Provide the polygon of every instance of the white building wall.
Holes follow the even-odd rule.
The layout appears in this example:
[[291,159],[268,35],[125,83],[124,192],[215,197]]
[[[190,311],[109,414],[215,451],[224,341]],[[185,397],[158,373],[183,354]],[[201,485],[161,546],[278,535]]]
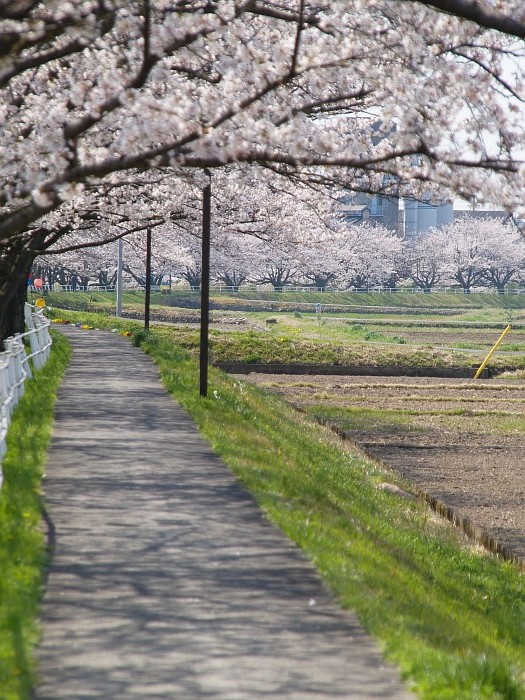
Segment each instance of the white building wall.
[[445,203],[437,205],[424,201],[413,199],[405,199],[404,205],[405,213],[405,237],[412,237],[430,229],[452,222],[453,218],[453,207],[451,203]]

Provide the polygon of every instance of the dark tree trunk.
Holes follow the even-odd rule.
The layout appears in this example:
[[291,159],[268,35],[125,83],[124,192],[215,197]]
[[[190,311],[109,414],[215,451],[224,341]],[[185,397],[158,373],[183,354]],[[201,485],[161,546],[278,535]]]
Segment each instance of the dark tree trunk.
[[315,289],[319,291],[325,291],[331,281],[334,279],[335,275],[331,273],[312,273],[305,275],[306,279],[312,282],[311,286]]
[[246,275],[244,275],[235,271],[230,273],[225,271],[223,271],[217,274],[217,279],[231,289],[231,291],[235,292],[239,291],[239,287],[244,283],[246,279]]
[[202,279],[202,275],[200,271],[187,269],[181,274],[182,278],[186,280],[192,289],[199,291],[200,289]]
[[283,268],[272,267],[267,269],[265,274],[259,278],[258,282],[271,284],[276,292],[281,292],[284,290],[285,286],[289,284],[292,276],[292,270]]
[[[36,254],[26,244],[16,243],[8,248],[4,248],[0,254],[0,342],[17,333],[21,333],[25,331],[24,307],[27,297],[27,281]],[[36,246],[39,242],[35,239],[32,244]]]
[[0,340],[2,341],[15,334],[24,332],[25,327],[24,312],[24,304],[26,300],[27,288],[27,273],[17,279],[11,278],[7,285],[3,285],[4,294],[0,296]]

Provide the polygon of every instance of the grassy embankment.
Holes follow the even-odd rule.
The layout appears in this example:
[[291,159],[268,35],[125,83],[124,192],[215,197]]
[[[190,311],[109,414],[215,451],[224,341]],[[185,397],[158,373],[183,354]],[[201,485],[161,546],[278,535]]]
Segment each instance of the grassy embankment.
[[266,512],[312,559],[344,606],[356,609],[365,625],[381,642],[389,658],[398,665],[423,698],[525,698],[523,680],[525,649],[525,580],[517,570],[465,545],[454,531],[436,520],[424,506],[376,488],[394,477],[347,449],[334,437],[276,399],[217,373],[212,373],[209,399],[204,401],[196,395],[195,363],[167,338],[152,337],[144,346],[159,365],[166,385],[188,409],[214,447],[252,492]]
[[46,366],[27,381],[25,392],[14,413],[7,440],[7,452],[3,460],[4,481],[0,494],[0,697],[4,700],[21,700],[29,697],[34,673],[33,650],[38,634],[37,616],[42,584],[42,574],[45,563],[45,543],[41,528],[42,510],[41,482],[47,448],[51,432],[54,398],[69,358],[69,345],[63,337],[55,334],[52,355]]
[[[323,311],[328,314],[343,312],[364,314],[369,313],[376,316],[413,314],[439,318],[464,314],[472,315],[472,320],[483,321],[487,312],[493,320],[495,312],[502,316],[525,313],[525,295],[472,294],[468,295],[444,293],[425,294],[417,293],[407,293],[387,294],[383,293],[289,292],[280,293],[256,291],[241,291],[234,293],[217,292],[211,291],[211,309],[218,310],[252,312],[315,312],[315,304],[321,304]],[[113,312],[115,307],[115,292],[51,292],[46,295],[49,302],[72,310]],[[199,292],[183,291],[174,291],[170,293],[153,292],[151,296],[152,309],[163,308],[198,309],[200,304]],[[123,293],[124,307],[139,312],[143,310],[144,292],[139,290],[128,290]]]
[[[191,351],[194,342],[190,332],[161,328],[150,334],[140,331],[135,337],[158,364],[167,387],[190,412],[203,433],[241,481],[251,490],[266,513],[309,555],[343,606],[355,609],[366,627],[380,641],[388,658],[395,662],[421,698],[440,700],[525,699],[525,578],[513,565],[501,562],[468,544],[451,527],[435,518],[423,504],[377,487],[385,482],[403,485],[391,474],[347,448],[335,436],[276,398],[212,370],[208,400],[198,397],[196,360]],[[99,319],[98,325],[116,326],[114,319]],[[96,317],[76,317],[91,324]]]
[[[513,328],[491,365],[497,372],[504,368],[525,366],[525,299],[521,296],[428,294],[401,294],[395,295],[367,294],[249,293],[258,299],[245,300],[241,292],[227,296],[215,294],[212,298],[211,360],[215,362],[228,361],[269,362],[268,352],[271,346],[272,361],[284,363],[398,365],[471,367],[480,363],[480,354],[489,349],[507,323],[512,322]],[[187,291],[170,294],[153,294],[152,299],[152,320],[175,321],[186,326],[180,329],[179,342],[192,350],[197,345],[198,295]],[[114,295],[99,293],[53,293],[48,296],[49,304],[85,312],[114,313]],[[143,312],[143,292],[127,292],[124,296],[124,313],[139,317]],[[315,299],[338,300],[338,312],[315,315]],[[242,321],[238,327],[231,322],[226,333],[214,329],[221,327],[213,322],[221,320]],[[399,314],[384,313],[389,302],[396,302]],[[255,311],[259,303],[269,304],[277,310]],[[303,297],[311,298],[307,312],[300,310]],[[268,319],[277,320],[275,324],[267,324]],[[452,312],[444,317],[437,312]],[[514,355],[500,354],[514,350]],[[225,304],[232,308],[221,311]],[[359,307],[350,303],[359,300]],[[251,310],[243,310],[246,304]]]

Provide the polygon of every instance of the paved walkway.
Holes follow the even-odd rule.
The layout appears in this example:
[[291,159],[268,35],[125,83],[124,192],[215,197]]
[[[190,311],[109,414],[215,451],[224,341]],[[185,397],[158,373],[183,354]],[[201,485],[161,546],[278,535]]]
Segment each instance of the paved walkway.
[[328,594],[312,565],[278,529],[265,520],[257,506],[200,436],[188,415],[164,392],[152,361],[120,336],[65,327],[74,349],[73,361],[59,393],[54,436],[49,453],[45,493],[54,550],[42,612],[43,638],[38,654],[40,680],[34,696],[39,700],[129,699],[226,700],[358,700],[362,698],[408,700],[413,697],[400,683],[396,670],[384,665],[375,643],[363,632],[353,614],[341,610]]

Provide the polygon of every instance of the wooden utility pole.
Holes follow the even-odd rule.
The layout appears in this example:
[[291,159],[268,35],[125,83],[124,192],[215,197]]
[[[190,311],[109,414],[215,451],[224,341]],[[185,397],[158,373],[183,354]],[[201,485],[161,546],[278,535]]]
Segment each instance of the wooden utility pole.
[[210,255],[211,210],[211,173],[206,168],[205,172],[208,177],[208,184],[203,188],[202,203],[202,246],[201,269],[201,311],[200,334],[200,397],[207,397],[208,381],[209,332]]
[[147,228],[146,249],[146,270],[145,293],[145,319],[144,328],[149,331],[150,315],[150,307],[151,285],[151,229]]

